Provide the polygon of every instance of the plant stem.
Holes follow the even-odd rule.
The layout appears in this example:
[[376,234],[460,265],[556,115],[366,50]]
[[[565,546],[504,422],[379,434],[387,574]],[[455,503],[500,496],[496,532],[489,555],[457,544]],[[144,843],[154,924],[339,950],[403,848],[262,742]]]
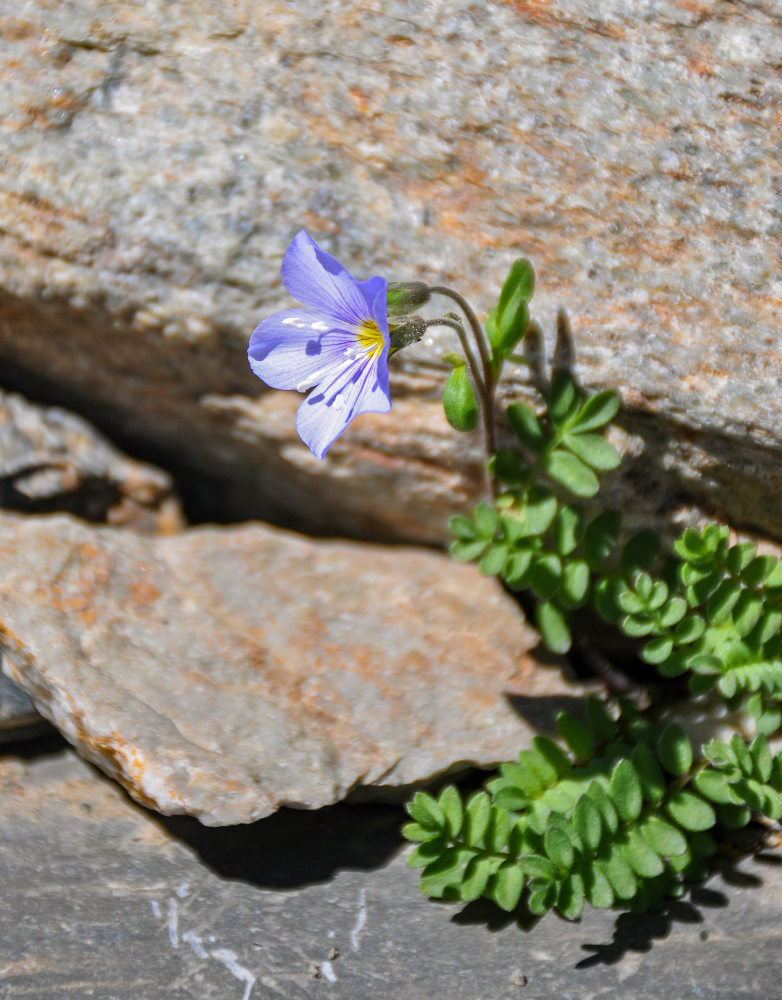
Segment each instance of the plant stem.
[[[481,375],[481,369],[463,326],[455,319],[447,317],[427,321],[427,326],[447,326],[456,332],[466,357],[476,392],[479,398],[483,439],[483,443],[487,465],[489,460],[495,452],[493,406],[485,383]],[[493,477],[488,472],[487,466],[487,473],[491,493],[493,497],[496,491]]]
[[467,319],[481,358],[484,382],[488,399],[493,407],[495,380],[489,352],[484,332],[474,312],[466,299],[457,292],[445,286],[431,286],[429,290],[431,294],[439,294],[451,298],[459,307]]

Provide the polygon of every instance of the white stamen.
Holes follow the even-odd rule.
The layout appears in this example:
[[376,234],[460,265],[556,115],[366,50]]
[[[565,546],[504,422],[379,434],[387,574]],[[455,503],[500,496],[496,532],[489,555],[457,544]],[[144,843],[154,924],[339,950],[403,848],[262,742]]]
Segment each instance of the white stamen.
[[366,353],[360,347],[350,346],[344,352],[344,360],[336,365],[332,363],[323,366],[296,385],[297,391],[304,392],[320,383],[326,375],[330,375],[334,380]]
[[331,329],[330,325],[320,320],[311,323],[311,329],[320,332],[327,332]]
[[292,316],[287,316],[282,321],[283,325],[291,326],[297,328],[306,328],[309,324],[304,320],[298,317]]

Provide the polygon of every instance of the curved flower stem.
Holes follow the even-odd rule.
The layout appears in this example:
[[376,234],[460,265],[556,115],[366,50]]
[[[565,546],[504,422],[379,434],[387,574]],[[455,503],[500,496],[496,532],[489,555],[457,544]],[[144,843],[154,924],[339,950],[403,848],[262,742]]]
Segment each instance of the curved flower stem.
[[493,409],[493,403],[495,384],[495,379],[488,347],[484,332],[474,312],[466,299],[457,292],[445,286],[431,286],[429,290],[431,294],[439,294],[451,298],[459,307],[467,319],[480,355],[484,383],[488,400]]
[[[490,397],[480,372],[479,364],[463,326],[457,320],[446,316],[436,319],[426,321],[427,327],[434,326],[447,326],[456,332],[467,360],[480,403],[481,422],[484,448],[487,463],[495,451],[493,410]],[[491,494],[495,494],[495,483],[487,468],[488,481]]]

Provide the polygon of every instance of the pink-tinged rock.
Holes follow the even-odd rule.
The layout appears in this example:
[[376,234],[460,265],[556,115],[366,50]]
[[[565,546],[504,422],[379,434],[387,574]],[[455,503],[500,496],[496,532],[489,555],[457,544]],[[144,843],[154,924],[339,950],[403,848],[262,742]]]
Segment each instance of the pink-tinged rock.
[[550,708],[548,698],[576,693],[554,668],[537,665],[530,651],[537,639],[512,600],[493,582],[439,554],[411,549],[313,541],[258,525],[194,530],[162,539],[85,525],[65,516],[30,518],[0,515],[0,629],[7,673],[32,696],[37,706],[87,758],[116,778],[137,800],[164,813],[189,813],[210,826],[249,822],[288,804],[312,809],[338,800],[363,785],[382,790],[419,782],[471,762],[484,766],[515,756],[533,732],[513,707]]

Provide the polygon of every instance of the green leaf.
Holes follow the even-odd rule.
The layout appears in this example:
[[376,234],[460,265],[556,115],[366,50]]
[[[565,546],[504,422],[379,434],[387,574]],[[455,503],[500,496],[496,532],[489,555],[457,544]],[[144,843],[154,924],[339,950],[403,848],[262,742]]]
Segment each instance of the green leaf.
[[[504,330],[513,329],[519,324],[519,315],[522,306],[529,302],[533,296],[535,281],[534,269],[530,261],[524,258],[519,258],[512,264],[499,296],[495,321],[498,329],[498,333],[502,337]],[[517,341],[524,333],[528,324],[524,323],[518,337],[508,349],[511,350]]]
[[659,553],[660,547],[660,538],[656,532],[648,530],[637,533],[631,537],[623,548],[621,558],[621,566],[623,574],[629,578],[639,571],[649,569],[654,563]]
[[541,535],[549,528],[557,513],[558,503],[557,499],[551,491],[541,485],[534,485],[528,492],[523,506],[521,515],[525,528],[525,535]]
[[436,800],[426,792],[419,791],[410,802],[406,803],[406,809],[410,816],[426,830],[441,830],[445,824],[445,817]]
[[579,799],[573,811],[572,821],[576,832],[587,849],[593,851],[597,849],[601,841],[603,830],[603,825],[600,812],[590,795],[583,794]]
[[756,554],[756,547],[754,543],[750,542],[736,543],[729,549],[726,561],[726,565],[728,569],[732,574],[737,575],[749,564]]
[[680,826],[687,830],[694,831],[701,831],[711,829],[716,822],[716,815],[711,805],[698,795],[685,789],[681,789],[670,798],[665,806],[668,815]]
[[423,870],[421,881],[422,890],[432,897],[439,898],[448,887],[457,885],[461,882],[465,868],[475,853],[467,849],[453,846],[445,851]]
[[504,578],[510,586],[518,588],[526,585],[528,572],[532,564],[533,556],[533,551],[529,549],[512,551],[505,568]]
[[486,503],[480,503],[476,508],[474,512],[474,521],[477,532],[482,538],[489,539],[493,538],[499,525],[499,520],[498,513],[494,505]]
[[626,838],[624,843],[620,845],[626,860],[635,873],[646,878],[652,878],[661,874],[665,868],[660,857],[649,845],[634,827],[626,831]]
[[599,865],[595,863],[585,867],[584,874],[584,887],[587,900],[596,908],[608,908],[613,905],[615,897],[609,881],[604,874]]
[[665,728],[660,735],[657,745],[657,753],[663,768],[671,774],[677,777],[688,773],[692,767],[693,757],[692,747],[689,738],[679,723],[671,722]]
[[449,527],[452,534],[458,539],[470,541],[476,539],[476,529],[472,520],[464,515],[455,515],[450,518],[449,523]]
[[578,389],[572,376],[567,371],[558,371],[553,377],[550,389],[548,403],[548,413],[553,426],[558,427],[567,421],[578,410],[580,399]]
[[650,814],[640,824],[639,831],[646,843],[661,857],[674,857],[684,854],[687,850],[687,842],[686,838],[677,827],[655,814]]
[[576,427],[581,431],[590,431],[602,427],[611,422],[618,412],[621,402],[619,395],[614,390],[604,390],[588,398],[581,408],[579,413],[572,426]]
[[509,449],[502,449],[490,458],[489,465],[489,471],[497,480],[512,486],[521,486],[526,482],[530,469],[529,465],[515,452]]
[[458,539],[451,544],[449,549],[451,556],[456,560],[462,562],[468,562],[472,561],[482,554],[488,543],[487,539],[479,539],[475,541],[470,541]]
[[572,765],[568,757],[558,745],[546,737],[538,735],[532,738],[532,746],[535,753],[546,761],[549,766],[553,769],[555,777],[552,782],[571,773]]
[[576,920],[580,917],[583,910],[585,899],[585,888],[583,878],[579,872],[572,872],[563,882],[558,891],[556,907],[564,918],[570,920]]
[[692,614],[687,617],[682,619],[675,628],[673,635],[674,642],[678,645],[685,645],[697,641],[704,633],[706,629],[706,623],[700,616]]
[[630,866],[617,845],[613,845],[599,857],[598,864],[600,869],[610,884],[616,896],[620,899],[627,900],[632,898],[637,892],[637,879]]
[[574,850],[571,841],[561,829],[554,827],[548,829],[544,836],[544,847],[546,854],[557,868],[561,870],[568,870],[574,862]]
[[601,472],[616,469],[621,462],[621,456],[611,443],[601,436],[596,434],[570,432],[563,437],[563,444],[583,462],[594,470]]
[[446,823],[446,829],[452,838],[456,838],[460,832],[463,819],[463,806],[460,792],[453,786],[447,786],[440,794],[438,798],[438,805]]
[[520,866],[513,862],[506,862],[500,868],[492,879],[492,897],[499,907],[507,912],[512,911],[518,905],[524,885],[524,877]]
[[728,579],[723,581],[709,598],[706,609],[706,615],[709,622],[713,625],[721,624],[730,614],[741,593],[741,587],[733,581]]
[[660,637],[647,642],[641,653],[643,659],[648,663],[653,664],[660,664],[669,658],[673,649],[673,644],[672,640],[666,637]]
[[473,846],[482,845],[483,839],[489,824],[491,808],[489,796],[485,791],[477,791],[468,800],[465,807],[462,834],[466,843]]
[[589,592],[591,577],[590,569],[588,563],[583,560],[573,560],[565,563],[560,580],[558,593],[561,601],[567,608],[575,608],[583,606],[586,602]]
[[557,888],[556,883],[544,883],[531,889],[528,903],[529,909],[532,914],[540,916],[544,914],[554,906],[557,894]]
[[423,842],[435,839],[441,836],[440,830],[433,830],[427,829],[415,822],[410,822],[403,825],[402,830],[402,835],[408,840],[415,842]]
[[619,826],[619,816],[604,787],[599,781],[595,780],[590,783],[587,789],[586,793],[595,803],[600,811],[603,823],[606,828],[611,835],[615,834]]
[[777,567],[778,563],[777,558],[771,555],[760,555],[753,559],[741,573],[741,579],[750,587],[758,586],[766,581],[772,574]]
[[557,553],[562,557],[570,555],[575,549],[583,536],[584,528],[584,514],[581,508],[564,504],[557,513],[554,523],[554,542]]
[[537,596],[544,600],[551,598],[558,588],[561,571],[561,564],[559,558],[552,553],[544,553],[534,561],[529,580],[529,586]]
[[411,851],[407,858],[407,866],[411,868],[421,868],[426,867],[432,863],[450,848],[447,840],[441,836],[436,838],[431,838],[426,841],[419,844]]
[[461,431],[472,431],[477,427],[479,418],[479,410],[474,388],[467,370],[466,366],[459,366],[452,370],[446,382],[443,393],[443,405],[446,417],[450,425],[455,429]]
[[575,495],[581,497],[592,497],[599,491],[599,482],[593,471],[572,453],[561,450],[554,450],[545,457],[543,464],[544,468],[548,475]]
[[730,747],[734,754],[738,765],[745,775],[751,775],[753,770],[753,761],[748,748],[745,742],[738,733],[734,733],[730,741]]
[[484,836],[484,840],[487,849],[491,851],[500,852],[506,847],[513,823],[511,816],[502,809],[496,807],[491,810],[488,827]]
[[507,545],[501,544],[494,544],[489,547],[479,563],[480,572],[487,576],[496,576],[502,573],[509,555],[509,551]]
[[492,873],[492,860],[486,856],[476,857],[471,858],[466,867],[460,888],[460,898],[465,901],[469,901],[477,899],[484,893]]
[[536,609],[536,622],[546,646],[552,652],[562,654],[569,650],[571,643],[571,636],[566,618],[561,609],[551,601],[547,600],[540,603]]
[[593,565],[602,566],[611,554],[617,543],[621,527],[621,515],[616,511],[606,511],[596,517],[586,528],[583,541],[583,549],[586,559]]
[[589,760],[595,752],[595,741],[588,728],[578,719],[566,712],[561,712],[557,715],[556,722],[557,728],[563,739],[576,757],[581,760]]
[[698,792],[713,803],[722,804],[741,804],[741,800],[732,788],[728,777],[724,772],[705,767],[694,775],[693,783]]
[[533,854],[522,855],[518,862],[520,869],[527,878],[532,879],[542,879],[547,881],[551,881],[555,879],[557,875],[556,868],[548,858],[541,855]]
[[657,804],[663,799],[666,787],[665,777],[654,753],[648,745],[642,743],[635,747],[631,755],[630,759],[640,779],[643,798],[650,803]]
[[759,621],[765,605],[762,597],[748,589],[741,593],[733,609],[733,623],[739,636],[744,637],[749,634]]
[[539,421],[532,408],[524,402],[518,401],[511,404],[506,411],[509,424],[522,445],[538,455],[544,448],[546,441],[544,433]]
[[753,741],[750,747],[750,754],[753,760],[754,765],[753,770],[753,776],[758,780],[765,783],[769,781],[772,771],[773,760],[769,745],[768,740],[764,735],[759,735]]
[[643,804],[642,788],[639,775],[629,760],[625,759],[619,761],[612,771],[610,782],[610,793],[611,799],[621,819],[626,822],[637,819],[640,814]]

